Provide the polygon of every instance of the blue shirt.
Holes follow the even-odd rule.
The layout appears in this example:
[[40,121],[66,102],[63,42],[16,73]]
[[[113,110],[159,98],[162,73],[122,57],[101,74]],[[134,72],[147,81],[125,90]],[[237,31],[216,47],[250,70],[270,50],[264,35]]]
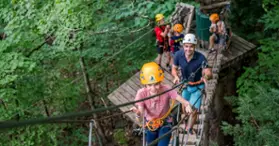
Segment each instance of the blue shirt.
[[[204,55],[196,51],[195,51],[192,59],[188,62],[187,61],[185,55],[184,50],[179,50],[181,51],[176,52],[174,59],[174,65],[181,68],[182,76],[184,81],[186,78],[186,80],[191,82],[195,82],[200,80],[202,76],[202,65],[206,65],[207,63],[207,61]],[[195,74],[191,76],[193,77],[190,77],[192,73],[193,74]]]
[[182,42],[183,38],[184,38],[184,34],[180,34],[179,36],[175,36],[175,35],[171,37],[171,39],[173,42],[173,48],[172,52],[176,52],[180,50],[181,45],[180,42]]

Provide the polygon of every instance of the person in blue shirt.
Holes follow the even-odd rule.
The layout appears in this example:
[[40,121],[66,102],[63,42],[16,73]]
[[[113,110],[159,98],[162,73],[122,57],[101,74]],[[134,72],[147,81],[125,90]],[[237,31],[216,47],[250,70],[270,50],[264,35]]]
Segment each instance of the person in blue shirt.
[[175,55],[174,60],[172,67],[172,74],[174,77],[174,81],[172,82],[176,83],[180,82],[180,78],[178,76],[178,67],[180,67],[181,68],[182,80],[186,80],[188,84],[187,85],[183,90],[182,95],[182,97],[189,101],[192,106],[194,105],[195,110],[194,110],[190,116],[191,121],[189,119],[188,124],[186,130],[192,134],[192,128],[196,121],[197,116],[197,112],[200,108],[202,99],[202,94],[201,90],[205,88],[205,84],[207,80],[208,80],[212,77],[212,73],[210,68],[208,68],[207,64],[207,60],[205,56],[199,52],[195,51],[195,48],[197,44],[197,40],[194,34],[186,34],[183,40],[183,50],[178,51]]

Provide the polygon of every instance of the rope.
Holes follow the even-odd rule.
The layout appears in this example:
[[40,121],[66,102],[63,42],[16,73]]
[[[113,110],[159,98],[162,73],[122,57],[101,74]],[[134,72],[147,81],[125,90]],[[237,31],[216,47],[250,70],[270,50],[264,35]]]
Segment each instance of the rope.
[[186,82],[187,81],[184,81],[177,85],[176,85],[172,88],[162,92],[156,95],[151,96],[146,98],[135,101],[133,101],[125,103],[118,105],[108,107],[104,108],[100,108],[93,110],[89,111],[77,112],[70,113],[58,116],[50,117],[39,119],[35,119],[20,121],[5,121],[0,123],[0,129],[3,129],[12,128],[30,125],[40,124],[53,123],[57,122],[57,120],[62,120],[77,117],[87,116],[91,116],[93,113],[97,113],[106,111],[107,110],[111,110],[115,109],[129,105],[135,104],[135,103],[144,101],[150,99],[151,99],[166,93],[172,90],[173,90]]
[[[55,121],[51,122],[53,123],[87,123],[91,121],[92,120],[57,120]],[[100,121],[111,118],[112,117],[118,116],[131,112],[130,110],[128,111],[123,112],[116,114],[110,115],[103,118],[96,119],[95,121]]]
[[92,130],[94,121],[92,119],[89,124],[90,129],[89,132],[89,137],[88,146],[91,146],[92,144],[92,138],[91,140],[92,136]]

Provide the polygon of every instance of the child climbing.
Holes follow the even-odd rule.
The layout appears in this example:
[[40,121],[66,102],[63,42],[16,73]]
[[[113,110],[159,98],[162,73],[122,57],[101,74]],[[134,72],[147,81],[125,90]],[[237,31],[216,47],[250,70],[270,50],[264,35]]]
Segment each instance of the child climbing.
[[182,24],[175,24],[172,29],[173,33],[173,34],[170,38],[170,43],[171,59],[171,64],[173,64],[173,60],[175,53],[181,49],[182,47],[182,45],[181,44],[184,37],[184,34],[182,34],[183,28]]
[[[175,90],[171,90],[171,91],[151,99],[136,103],[136,107],[131,108],[132,111],[136,113],[136,116],[139,122],[144,118],[145,120],[145,125],[147,129],[146,138],[147,143],[149,144],[156,139],[171,130],[172,126],[171,124],[173,119],[170,115],[170,112],[173,107],[175,99],[184,105],[186,113],[191,113],[192,110],[189,102],[182,98]],[[170,87],[166,85],[162,84],[162,82],[164,79],[164,72],[158,64],[154,62],[150,62],[143,65],[143,66],[140,72],[140,79],[141,83],[146,86],[143,88],[138,90],[135,100],[139,100],[162,92],[170,89]],[[157,146],[168,146],[171,137],[171,133],[165,137],[158,141]]]

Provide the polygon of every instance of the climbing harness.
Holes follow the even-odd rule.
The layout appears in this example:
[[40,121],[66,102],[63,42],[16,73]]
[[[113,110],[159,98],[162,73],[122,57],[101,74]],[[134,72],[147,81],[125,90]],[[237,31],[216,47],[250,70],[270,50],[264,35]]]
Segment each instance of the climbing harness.
[[[192,72],[188,78],[188,82],[189,80],[194,80],[195,76],[195,75],[200,69],[204,69],[205,68],[209,65],[208,64],[207,62],[203,61],[199,68],[194,72]],[[196,84],[196,82],[190,82],[186,83],[190,85],[192,84]],[[197,82],[199,82],[198,80]]]
[[169,116],[171,112],[174,107],[175,101],[176,100],[172,99],[172,102],[170,107],[166,114],[160,118],[155,119],[148,121],[145,125],[148,129],[150,131],[155,131],[164,124],[164,120]]

